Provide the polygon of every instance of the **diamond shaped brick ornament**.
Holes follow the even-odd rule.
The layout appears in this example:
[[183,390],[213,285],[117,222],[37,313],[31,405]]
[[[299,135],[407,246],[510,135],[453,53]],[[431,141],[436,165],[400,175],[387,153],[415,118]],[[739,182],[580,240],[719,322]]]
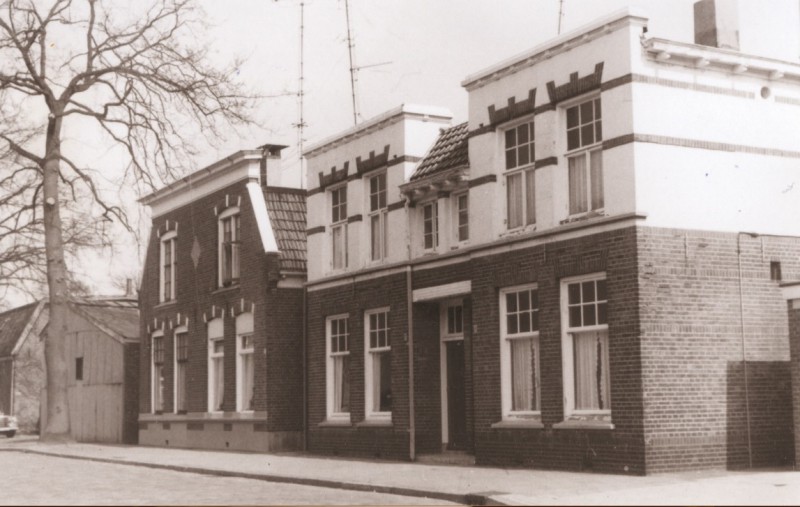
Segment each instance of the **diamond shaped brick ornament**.
[[196,236],[193,241],[193,245],[191,251],[191,256],[195,269],[197,268],[199,261],[201,253],[201,248]]

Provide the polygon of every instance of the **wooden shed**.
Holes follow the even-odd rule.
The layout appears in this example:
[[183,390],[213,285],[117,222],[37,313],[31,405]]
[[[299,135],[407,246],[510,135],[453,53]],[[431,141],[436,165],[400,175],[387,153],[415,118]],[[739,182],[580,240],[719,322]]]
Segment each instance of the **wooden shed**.
[[[70,311],[67,322],[66,348],[69,364],[68,396],[71,436],[81,442],[119,443],[134,444],[138,442],[138,384],[139,322],[138,303],[135,299],[121,298],[93,298],[80,300],[72,300],[69,305]],[[46,421],[46,393],[42,395],[42,422]]]

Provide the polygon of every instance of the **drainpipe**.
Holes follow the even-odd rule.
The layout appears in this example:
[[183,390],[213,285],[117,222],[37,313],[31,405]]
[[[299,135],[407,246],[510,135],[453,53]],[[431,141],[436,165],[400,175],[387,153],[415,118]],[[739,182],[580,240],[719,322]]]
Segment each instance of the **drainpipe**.
[[307,334],[307,288],[305,285],[303,289],[302,304],[302,364],[303,406],[302,411],[303,421],[302,425],[303,435],[302,447],[304,452],[308,450],[308,394],[308,381],[307,374],[308,370],[307,363],[307,343],[308,339]]
[[740,326],[741,342],[741,351],[743,363],[744,384],[746,409],[747,439],[749,468],[753,469],[751,430],[751,419],[750,410],[748,370],[746,356],[746,345],[745,318],[743,300],[743,280],[742,261],[741,238],[743,233],[753,238],[758,236],[753,233],[745,233],[739,232],[737,235],[737,251],[738,273],[739,295]]

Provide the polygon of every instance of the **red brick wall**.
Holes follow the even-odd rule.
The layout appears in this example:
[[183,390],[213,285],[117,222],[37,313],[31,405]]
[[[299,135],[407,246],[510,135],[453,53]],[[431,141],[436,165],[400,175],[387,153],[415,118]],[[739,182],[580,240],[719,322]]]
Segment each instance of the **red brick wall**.
[[[265,254],[246,187],[246,182],[242,181],[154,219],[146,257],[140,298],[142,337],[140,361],[139,413],[150,413],[150,337],[147,332],[147,324],[152,327],[154,319],[172,321],[172,328],[165,328],[165,412],[173,412],[173,376],[174,354],[173,333],[178,313],[189,320],[188,329],[189,349],[187,403],[189,412],[207,412],[208,384],[207,331],[203,316],[211,314],[212,306],[217,306],[217,315],[224,314],[225,366],[224,412],[235,412],[235,374],[236,364],[235,319],[230,310],[239,311],[242,299],[247,310],[254,303],[255,387],[254,401],[256,413],[267,411],[269,430],[300,430],[302,426],[302,290],[277,288],[279,261],[276,254]],[[224,206],[226,193],[232,204],[241,196],[240,212],[241,244],[240,250],[241,276],[239,285],[221,290],[218,286],[218,220],[213,208],[218,205],[218,212]],[[158,304],[160,242],[155,232],[168,221],[178,223],[177,250],[176,302],[164,305]],[[201,253],[197,267],[192,263],[191,252],[196,238]]]
[[795,464],[800,463],[800,304],[789,302],[789,323],[790,337],[791,359],[791,379],[793,410],[793,421]]
[[750,431],[753,466],[782,465],[792,462],[792,420],[788,362],[789,356],[786,306],[777,281],[770,280],[770,261],[780,261],[784,279],[800,278],[800,263],[797,255],[800,239],[741,235],[745,340],[748,389],[745,391],[736,234],[647,228],[641,228],[639,236],[639,257],[645,410],[645,434],[647,442],[647,472],[714,467],[742,468],[749,465],[746,399],[749,395]]

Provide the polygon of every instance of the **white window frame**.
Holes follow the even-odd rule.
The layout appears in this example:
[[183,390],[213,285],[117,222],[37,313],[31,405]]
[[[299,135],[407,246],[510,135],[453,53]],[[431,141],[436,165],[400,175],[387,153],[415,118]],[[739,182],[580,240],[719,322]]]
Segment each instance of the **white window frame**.
[[[347,184],[345,183],[329,190],[329,207],[331,215],[330,240],[330,268],[335,271],[347,268],[348,264],[348,233],[347,210]],[[339,220],[334,220],[334,209],[333,194],[344,190],[345,201],[343,207],[343,216],[339,216]],[[341,265],[337,266],[336,249],[336,231],[340,231],[340,241],[342,242],[341,249],[343,257],[341,260]],[[342,207],[341,202],[338,206]]]
[[[572,417],[599,416],[610,421],[612,409],[594,410],[575,410],[575,393],[574,342],[572,334],[578,332],[605,331],[608,335],[608,323],[590,326],[570,327],[569,322],[568,288],[570,284],[592,281],[607,280],[605,272],[601,272],[561,279],[560,287],[562,344],[562,365],[564,404],[564,416],[566,420]],[[610,392],[610,371],[607,371]],[[608,405],[613,406],[611,398]]]
[[[241,244],[239,236],[237,234],[237,228],[240,233],[241,221],[240,209],[237,207],[232,207],[227,209],[218,216],[218,284],[219,288],[238,285],[241,278],[241,246],[236,251],[236,263],[234,263],[233,254],[231,256],[232,270],[232,276],[231,283],[225,285],[224,268],[224,242],[224,221],[236,216],[236,221],[240,227],[232,227],[231,238],[232,243],[237,243]],[[239,269],[238,277],[233,277],[234,265]]]
[[[541,363],[540,356],[541,347],[539,330],[523,333],[516,333],[509,337],[507,318],[507,307],[506,294],[532,290],[538,291],[538,284],[534,283],[502,288],[499,292],[500,338],[501,386],[501,404],[503,421],[538,420],[541,416]],[[513,404],[511,352],[511,341],[520,339],[533,340],[536,353],[532,366],[536,374],[533,388],[536,393],[536,400],[539,405],[538,409],[526,411],[512,409]]]
[[[216,374],[214,368],[214,358],[222,358],[223,370],[222,389],[222,393],[219,393],[222,402],[224,399],[225,381],[224,358],[224,320],[221,317],[210,320],[207,324],[208,367],[208,404],[207,408],[209,413],[222,413],[222,410],[217,410],[215,406],[214,387],[216,384]],[[223,341],[223,351],[220,355],[214,351],[214,341]]]
[[[452,203],[453,209],[453,226],[455,243],[461,245],[468,243],[470,231],[469,214],[469,191],[456,194],[454,194]],[[466,238],[461,239],[460,208],[460,198],[466,198],[466,218],[467,218],[465,226],[466,230]]]
[[[603,162],[602,105],[600,107],[600,118],[597,117],[594,102],[602,104],[599,92],[566,102],[562,105],[563,129],[567,176],[567,194],[568,216],[572,218],[584,216],[590,213],[602,213],[605,208],[605,188]],[[583,144],[581,139],[578,147],[570,149],[568,145],[568,130],[567,115],[569,109],[577,107],[580,115],[580,105],[593,101],[593,119],[591,123],[595,128],[599,122],[600,135],[598,140],[596,127],[593,131],[594,142],[587,144]],[[570,160],[581,158],[585,158],[586,202],[582,203],[587,210],[571,212],[573,207],[569,171]],[[592,190],[593,186],[592,175],[592,160],[596,157],[600,157],[600,198],[603,204],[594,208]],[[582,125],[579,117],[577,129],[580,131]]]
[[[173,335],[173,357],[174,361],[173,376],[173,413],[182,413],[179,406],[178,381],[178,377],[179,363],[184,362],[179,360],[178,335],[184,335],[187,341],[187,358],[183,366],[188,369],[188,328],[185,326],[180,326],[175,329]],[[188,405],[188,394],[185,389],[188,389],[188,370],[187,373],[186,384],[184,387],[184,394]]]
[[[422,211],[421,215],[422,221],[423,250],[427,252],[437,251],[439,244],[439,209],[438,200],[434,200],[421,205]],[[426,231],[426,224],[430,221],[431,223],[431,246],[427,246],[427,241],[428,235]],[[429,221],[425,215],[427,209],[431,209],[431,217]]]
[[[392,348],[390,342],[388,345],[374,348],[370,348],[370,315],[386,313],[386,325],[387,341],[391,342],[391,328],[389,324],[390,312],[390,307],[383,307],[368,310],[364,312],[364,347],[365,359],[364,363],[365,381],[365,419],[376,421],[390,421],[392,416],[392,411],[374,411],[372,407],[373,405],[372,393],[373,389],[373,353],[387,352],[391,353]],[[391,406],[394,407],[394,399]]]
[[[335,392],[334,357],[339,356],[351,356],[349,330],[349,314],[341,314],[337,315],[328,316],[325,321],[326,359],[326,420],[333,421],[350,422],[350,412],[336,412],[334,404]],[[332,352],[332,344],[331,321],[344,320],[347,326],[347,332],[348,350],[344,351]]]
[[[165,381],[164,372],[165,366],[164,362],[165,358],[162,358],[161,369],[161,376],[157,387],[156,360],[156,350],[155,343],[156,339],[160,339],[162,351],[165,355],[164,333],[163,330],[156,330],[151,336],[150,358],[151,374],[151,412],[155,414],[164,412],[164,408],[165,402],[164,398],[165,390]],[[160,385],[161,397],[161,406],[159,410],[156,409],[156,391],[159,387]]]
[[[366,209],[369,210],[367,224],[369,232],[369,258],[371,262],[376,263],[384,261],[387,257],[388,253],[388,233],[387,229],[388,221],[388,172],[384,170],[370,175],[367,178],[366,192],[367,198]],[[371,203],[372,199],[371,184],[373,179],[382,177],[384,178],[385,188],[384,187],[385,201],[385,206],[376,208],[373,211]],[[380,237],[379,246],[380,251],[376,253],[373,248],[375,243],[373,239],[373,220],[378,220]]]
[[[236,411],[243,413],[252,413],[253,409],[246,408],[244,386],[244,370],[243,366],[245,358],[244,356],[249,355],[252,362],[253,372],[254,374],[255,364],[254,326],[253,313],[249,312],[245,312],[237,316],[235,325],[236,329]],[[250,336],[251,347],[247,349],[243,349],[242,340],[245,336]]]
[[[502,127],[499,138],[502,167],[503,182],[505,187],[505,193],[506,213],[504,222],[508,231],[535,227],[536,223],[535,173],[535,153],[536,149],[534,116],[529,116],[524,118],[510,122]],[[530,138],[528,144],[532,147],[528,163],[510,168],[506,167],[506,154],[508,150],[506,144],[506,133],[511,130],[515,130],[524,124],[529,124]],[[520,224],[512,226],[511,221],[509,192],[510,188],[509,179],[519,175],[521,180],[522,192],[522,206]],[[529,178],[533,178],[533,191],[532,202],[528,195],[528,184]],[[533,215],[529,221],[529,213]]]
[[[170,231],[161,236],[160,240],[159,273],[159,302],[162,303],[173,301],[176,299],[176,282],[177,260],[176,245],[177,247],[177,231]],[[166,281],[165,264],[167,263],[166,254],[166,244],[170,245],[171,257],[169,264],[171,268],[169,280],[170,284],[170,295],[165,294]]]

